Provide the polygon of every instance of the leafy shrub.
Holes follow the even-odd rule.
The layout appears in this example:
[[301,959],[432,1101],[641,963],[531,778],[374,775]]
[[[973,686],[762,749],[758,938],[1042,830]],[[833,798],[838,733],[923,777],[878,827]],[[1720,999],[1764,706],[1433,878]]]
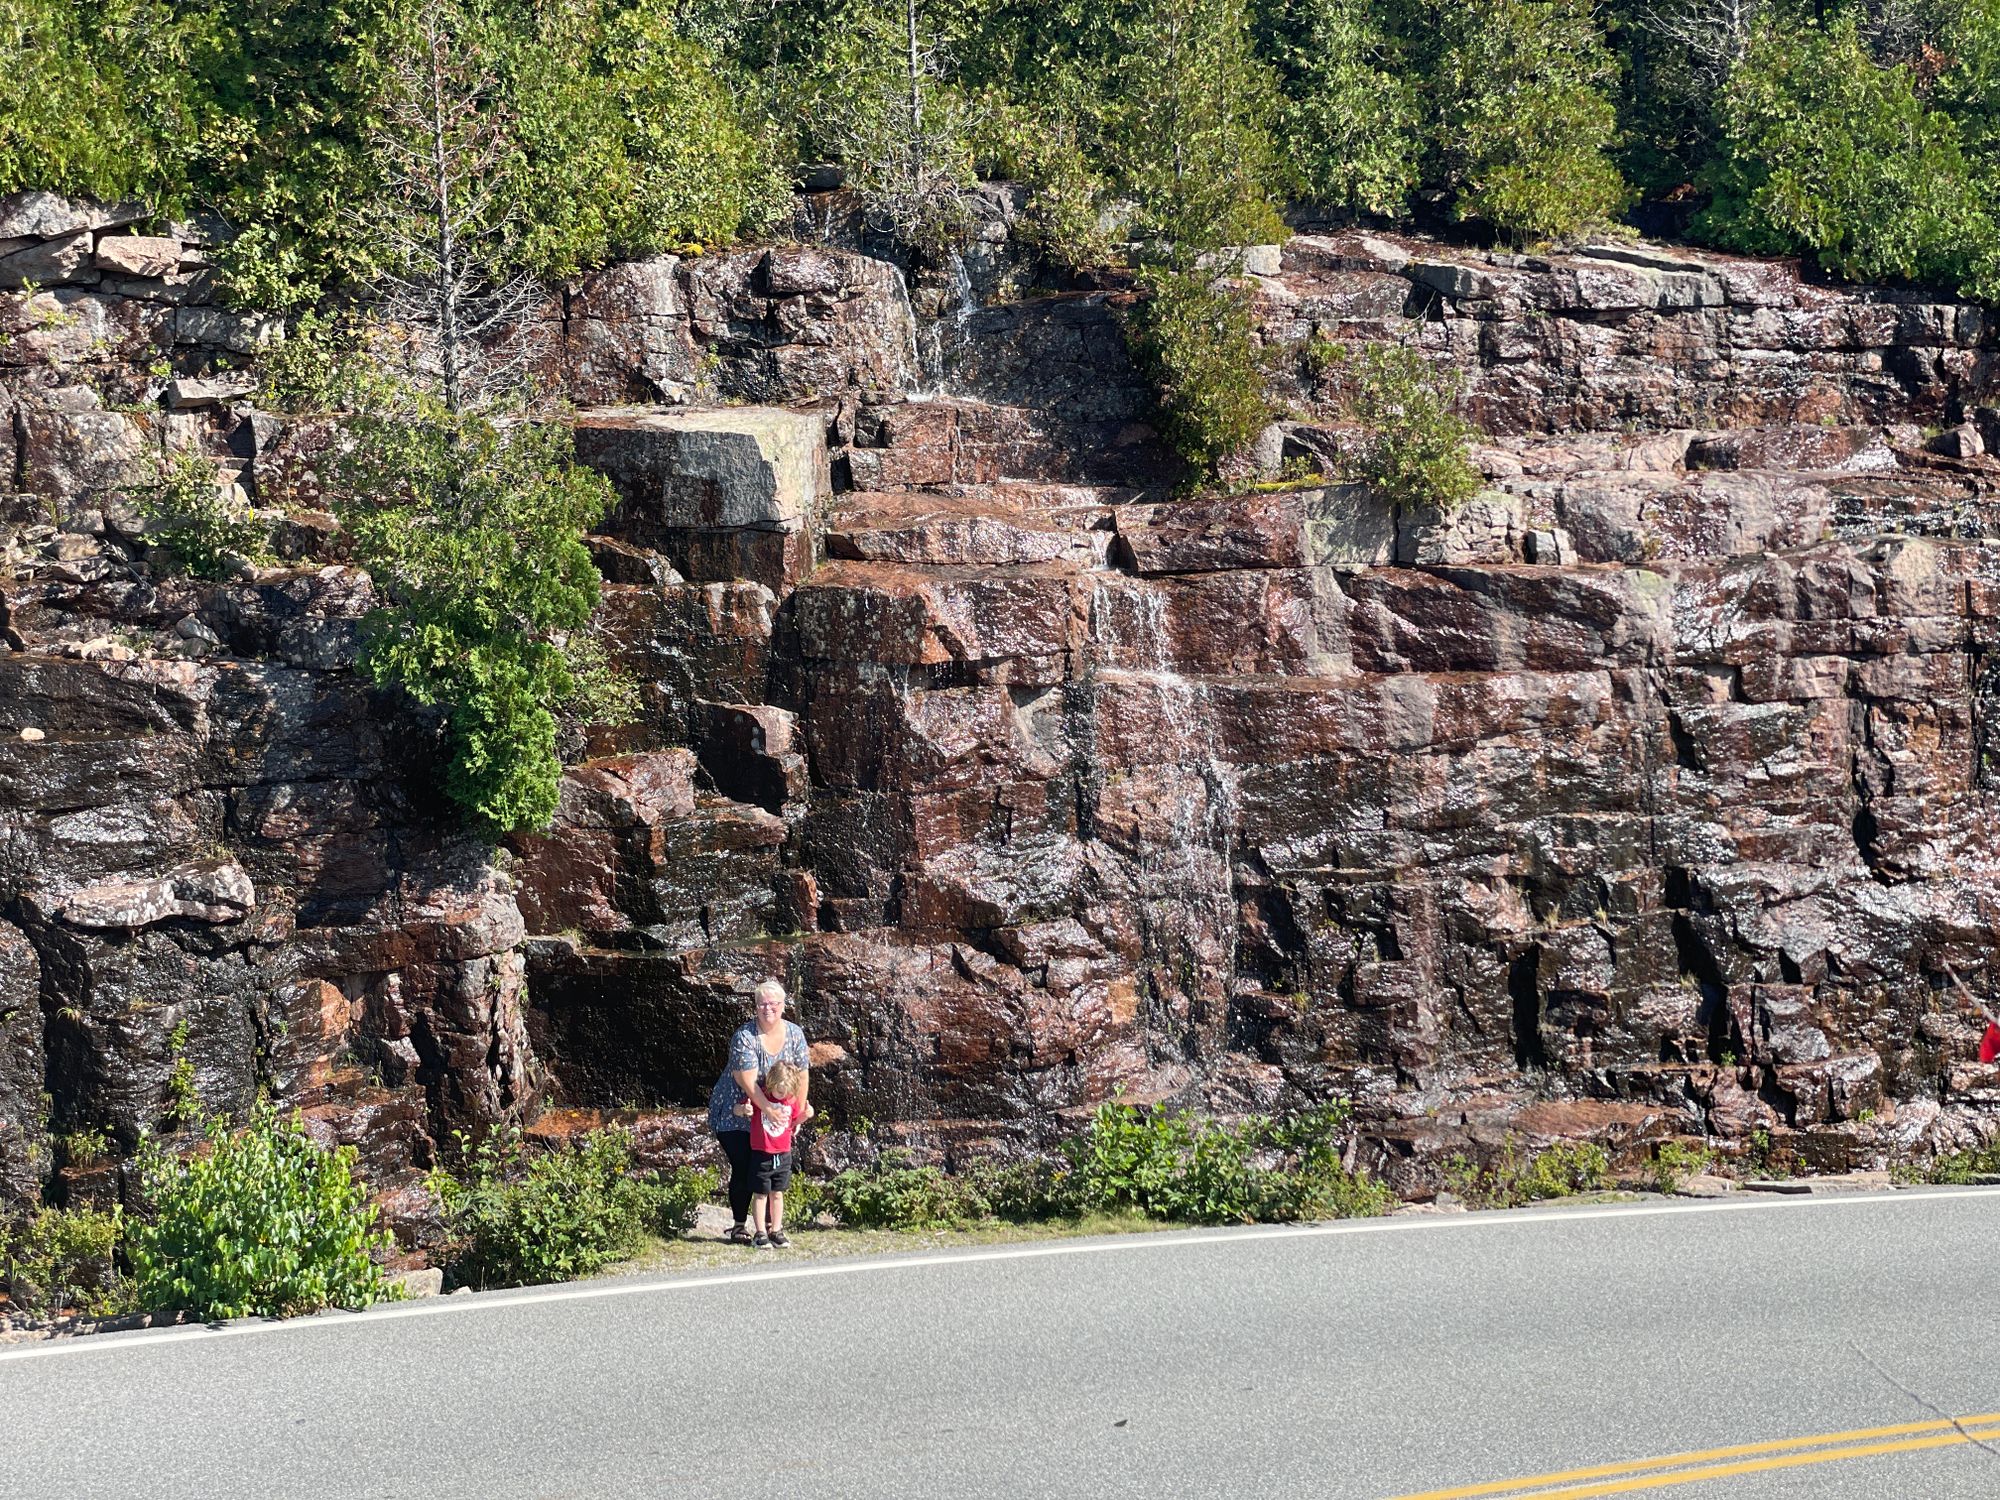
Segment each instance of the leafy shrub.
[[1760,30],[1723,96],[1724,152],[1711,173],[1714,200],[1695,225],[1696,233],[1756,254],[1806,250],[1843,276],[1868,279],[1889,277],[1940,281],[1988,296],[2000,296],[2000,229],[1988,174],[1967,160],[1956,120],[1926,103],[1911,66],[1879,66],[1870,54],[1851,14],[1823,26],[1768,26]]
[[[713,1171],[685,1167],[655,1174],[640,1181],[644,1196],[644,1217],[651,1232],[665,1238],[680,1236],[693,1227],[699,1207],[714,1196],[719,1179]],[[793,1195],[787,1194],[788,1208]]]
[[1264,393],[1264,364],[1253,342],[1248,311],[1240,295],[1205,270],[1182,271],[1163,267],[1148,272],[1143,281],[1144,293],[1125,321],[1135,360],[1156,388],[1161,433],[1189,465],[1206,472],[1253,440],[1271,418],[1271,409]]
[[1484,1168],[1463,1157],[1456,1158],[1446,1167],[1445,1185],[1474,1208],[1501,1208],[1607,1189],[1613,1185],[1608,1152],[1596,1143],[1563,1142],[1540,1151],[1523,1160],[1511,1139],[1496,1162]]
[[185,160],[169,125],[178,115],[173,65],[175,23],[160,24],[148,0],[107,0],[87,7],[70,0],[0,0],[0,177],[0,192],[29,188],[57,189],[113,201],[142,195],[178,201],[184,194]]
[[1346,1112],[1338,1108],[1313,1111],[1284,1121],[1255,1116],[1235,1127],[1175,1112],[1108,1103],[1099,1107],[1085,1133],[1065,1146],[1071,1169],[1068,1196],[1083,1208],[1104,1211],[1131,1209],[1159,1219],[1197,1223],[1280,1221],[1380,1214],[1395,1201],[1385,1187],[1349,1173],[1341,1166],[1337,1140]]
[[1328,1106],[1259,1125],[1258,1132],[1269,1147],[1283,1154],[1284,1165],[1264,1173],[1259,1181],[1260,1201],[1257,1217],[1266,1222],[1318,1221],[1383,1215],[1397,1204],[1395,1193],[1379,1180],[1348,1170],[1342,1163],[1340,1143],[1348,1112],[1343,1106]]
[[1455,411],[1461,381],[1455,371],[1432,365],[1414,350],[1400,346],[1371,345],[1360,356],[1349,410],[1366,428],[1361,442],[1341,455],[1344,478],[1370,485],[1401,505],[1449,511],[1480,491],[1485,481],[1468,457],[1467,446],[1476,429]]
[[103,1164],[110,1157],[112,1146],[110,1135],[105,1130],[85,1128],[68,1132],[58,1137],[64,1161],[69,1166],[86,1169]]
[[565,5],[512,4],[493,44],[518,146],[503,193],[521,229],[514,259],[535,275],[560,280],[614,256],[636,256],[722,243],[767,225],[789,206],[788,183],[728,68],[685,27],[683,0],[573,0]]
[[2000,1173],[2000,1140],[1980,1147],[1964,1149],[1939,1156],[1922,1175],[1925,1181],[1942,1185],[1966,1185],[1980,1178]]
[[[581,539],[614,503],[607,480],[574,462],[572,437],[565,426],[528,422],[505,425],[477,415],[448,413],[430,398],[411,397],[355,419],[337,507],[355,542],[355,551],[388,601],[367,622],[361,666],[379,683],[398,685],[419,703],[444,709],[450,743],[444,790],[476,823],[494,834],[546,826],[555,810],[560,773],[556,711],[577,711],[578,680],[566,642],[585,626],[598,598],[599,576]],[[608,712],[615,699],[600,695],[595,707]]]
[[897,1153],[886,1153],[872,1168],[844,1170],[822,1186],[821,1198],[824,1207],[842,1227],[866,1229],[926,1230],[961,1228],[989,1216],[989,1207],[970,1180],[949,1176],[938,1168],[913,1166]]
[[431,1181],[444,1206],[451,1274],[459,1283],[484,1287],[576,1280],[632,1253],[648,1231],[671,1237],[692,1225],[696,1207],[714,1191],[714,1174],[687,1170],[641,1178],[632,1174],[632,1142],[627,1132],[608,1128],[548,1152],[528,1152],[517,1133],[486,1141],[468,1154],[462,1176],[437,1172]]
[[976,1164],[966,1172],[974,1192],[983,1200],[991,1217],[1014,1224],[1077,1217],[1080,1211],[1074,1174],[1062,1163],[1037,1158],[1017,1162]]
[[1654,1185],[1659,1192],[1670,1194],[1677,1192],[1690,1177],[1707,1173],[1714,1167],[1718,1159],[1712,1150],[1676,1139],[1661,1142],[1654,1154],[1651,1174]]
[[212,579],[222,577],[230,560],[260,554],[266,531],[247,504],[238,504],[221,484],[214,462],[195,452],[181,451],[155,458],[148,481],[132,494],[138,512],[155,524],[148,530],[182,570],[195,577]]
[[185,1310],[206,1318],[297,1315],[330,1306],[363,1307],[387,1295],[376,1258],[391,1247],[352,1172],[353,1148],[326,1151],[309,1137],[301,1120],[260,1104],[244,1129],[233,1131],[220,1119],[209,1120],[204,1146],[188,1156],[169,1156],[154,1144],[141,1155],[144,1189],[154,1213],[129,1227],[127,1246],[141,1306],[159,1310]]
[[0,1226],[0,1247],[9,1295],[16,1304],[39,1316],[56,1317],[74,1311],[100,1316],[129,1310],[133,1304],[132,1285],[119,1275],[114,1258],[125,1226],[119,1210],[45,1208],[9,1227]]

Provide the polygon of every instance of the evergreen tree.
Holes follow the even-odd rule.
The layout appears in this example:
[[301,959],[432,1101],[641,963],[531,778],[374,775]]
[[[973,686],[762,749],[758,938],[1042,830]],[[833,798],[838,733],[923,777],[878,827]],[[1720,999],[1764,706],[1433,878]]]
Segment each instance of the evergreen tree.
[[2000,229],[1990,183],[1964,151],[1958,124],[1947,111],[1929,107],[1910,64],[1878,64],[1852,12],[1823,25],[1760,29],[1724,100],[1725,147],[1712,172],[1713,201],[1695,227],[1719,243],[1758,253],[1808,250],[1839,274],[1862,279],[1899,278],[1959,283],[1987,296],[2000,293]]
[[1616,141],[1616,111],[1608,93],[1618,70],[1586,0],[1426,0],[1412,19],[1428,20],[1435,50],[1427,92],[1432,101],[1425,177],[1452,196],[1455,216],[1486,221],[1504,238],[1518,243],[1568,238],[1616,220],[1631,194],[1609,154]]
[[1309,201],[1380,215],[1402,214],[1416,181],[1419,102],[1394,40],[1384,33],[1366,0],[1259,0],[1253,9],[1257,52],[1277,71],[1281,97],[1275,111],[1274,130],[1289,186]]

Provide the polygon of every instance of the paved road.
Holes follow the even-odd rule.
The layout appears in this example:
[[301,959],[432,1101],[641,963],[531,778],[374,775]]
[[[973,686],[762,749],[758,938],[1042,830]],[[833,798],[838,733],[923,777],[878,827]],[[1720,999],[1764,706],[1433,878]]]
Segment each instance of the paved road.
[[[2000,1412],[2000,1192],[1979,1189],[1848,1198],[1478,1215],[1287,1231],[1200,1233],[777,1268],[768,1272],[465,1297],[298,1323],[104,1337],[0,1355],[0,1495],[31,1500],[214,1497],[640,1497],[1303,1496],[1372,1500],[1613,1466],[1504,1493],[1541,1496],[1956,1497],[2000,1496],[2000,1414],[1987,1448],[1940,1420]],[[1673,1468],[1629,1466],[1679,1453],[1704,1453]]]

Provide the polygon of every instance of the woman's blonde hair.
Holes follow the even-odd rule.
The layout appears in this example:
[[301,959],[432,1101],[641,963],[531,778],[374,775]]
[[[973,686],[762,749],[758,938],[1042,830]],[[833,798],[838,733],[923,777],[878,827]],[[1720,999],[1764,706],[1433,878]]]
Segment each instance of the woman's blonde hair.
[[778,1099],[794,1099],[803,1093],[808,1074],[805,1068],[781,1060],[774,1063],[767,1073],[763,1082],[764,1091],[767,1097]]

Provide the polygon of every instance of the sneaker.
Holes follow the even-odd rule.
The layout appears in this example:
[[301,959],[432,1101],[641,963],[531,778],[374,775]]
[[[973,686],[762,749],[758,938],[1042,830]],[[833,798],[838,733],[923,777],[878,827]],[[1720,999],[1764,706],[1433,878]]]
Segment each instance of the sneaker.
[[767,1237],[771,1246],[778,1248],[786,1248],[789,1244],[789,1240],[782,1230],[772,1229]]
[[762,1249],[768,1249],[773,1247],[773,1241],[769,1235],[762,1233],[755,1234],[753,1243],[755,1248]]

